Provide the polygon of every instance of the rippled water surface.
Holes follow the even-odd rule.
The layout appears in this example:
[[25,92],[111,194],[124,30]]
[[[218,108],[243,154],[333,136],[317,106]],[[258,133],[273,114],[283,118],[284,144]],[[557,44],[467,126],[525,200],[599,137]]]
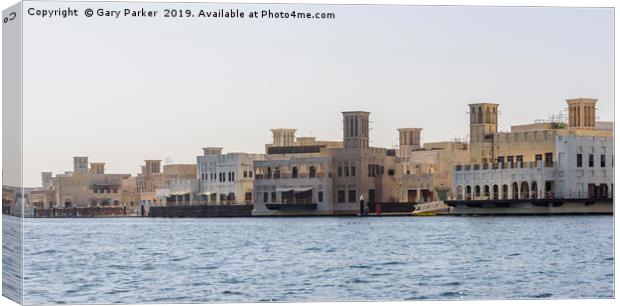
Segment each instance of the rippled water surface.
[[25,219],[25,302],[29,304],[53,303],[134,303],[252,301],[333,301],[356,300],[549,298],[613,298],[613,218],[609,216],[550,216],[546,217],[482,217],[280,218],[180,219],[119,218],[115,219]]

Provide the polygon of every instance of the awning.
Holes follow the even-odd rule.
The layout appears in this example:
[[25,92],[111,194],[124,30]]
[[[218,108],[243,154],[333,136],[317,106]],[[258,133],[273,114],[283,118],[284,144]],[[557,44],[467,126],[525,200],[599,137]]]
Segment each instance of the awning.
[[295,188],[294,192],[298,193],[310,191],[314,188],[312,187],[307,187],[303,188],[297,187],[299,188]]
[[277,189],[276,187],[276,192],[290,192],[295,190],[295,188],[291,187],[278,187]]
[[189,191],[183,192],[184,191],[180,191],[176,192],[169,193],[172,195],[183,195],[190,194],[190,192]]

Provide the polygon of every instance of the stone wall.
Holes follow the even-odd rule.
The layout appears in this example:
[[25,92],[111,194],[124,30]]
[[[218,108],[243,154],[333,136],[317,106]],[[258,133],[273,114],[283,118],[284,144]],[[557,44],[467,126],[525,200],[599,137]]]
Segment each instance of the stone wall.
[[249,217],[252,215],[253,205],[193,205],[191,206],[156,206],[150,207],[148,214],[149,217],[226,217]]

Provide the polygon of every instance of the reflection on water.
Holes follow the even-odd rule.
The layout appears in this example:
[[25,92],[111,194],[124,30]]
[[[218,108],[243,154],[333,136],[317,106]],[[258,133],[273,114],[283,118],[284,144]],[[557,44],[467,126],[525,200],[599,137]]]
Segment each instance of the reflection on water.
[[120,218],[116,219],[26,219],[25,224],[25,269],[26,303],[140,303],[292,301],[411,300],[426,299],[609,298],[613,297],[613,216],[531,216],[527,217],[473,217],[289,218],[171,219]]
[[2,214],[2,295],[16,302],[22,303],[22,246],[22,218]]

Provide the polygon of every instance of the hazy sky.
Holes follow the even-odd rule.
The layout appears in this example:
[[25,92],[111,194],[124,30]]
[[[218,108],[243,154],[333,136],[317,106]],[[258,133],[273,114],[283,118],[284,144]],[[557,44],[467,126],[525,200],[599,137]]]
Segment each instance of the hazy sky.
[[[245,11],[268,9],[336,13],[335,20],[254,20],[90,18],[46,19],[25,15],[24,26],[24,180],[26,186],[40,185],[40,171],[58,172],[72,169],[72,156],[89,156],[91,161],[107,162],[107,172],[136,173],[144,159],[160,159],[178,163],[194,163],[203,146],[223,146],[226,152],[263,152],[265,143],[271,142],[270,128],[298,128],[297,136],[313,136],[327,140],[341,140],[341,111],[362,110],[371,112],[371,145],[391,148],[397,144],[397,127],[421,127],[423,142],[448,140],[468,135],[467,104],[484,101],[500,103],[500,129],[546,117],[565,108],[564,99],[583,96],[599,98],[597,116],[602,120],[613,120],[613,10],[588,8],[457,7],[190,4],[174,4],[180,8],[204,9],[239,8]],[[71,3],[72,8],[103,8],[118,9],[148,7],[145,3]],[[67,6],[63,4],[26,2],[25,7],[50,8]],[[151,4],[161,9],[170,5]]]

